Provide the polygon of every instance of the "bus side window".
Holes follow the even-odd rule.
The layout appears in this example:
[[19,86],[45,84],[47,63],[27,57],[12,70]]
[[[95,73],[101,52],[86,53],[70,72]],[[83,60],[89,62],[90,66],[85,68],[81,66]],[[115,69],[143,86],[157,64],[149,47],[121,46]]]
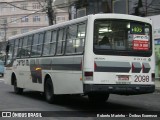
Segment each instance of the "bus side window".
[[51,36],[51,31],[47,31],[45,34],[44,41],[43,54],[43,56],[48,56],[50,52],[50,48]]
[[13,58],[14,60],[17,56],[18,50],[19,39],[16,39],[14,45],[14,51]]
[[28,38],[27,50],[28,54],[27,52],[28,57],[30,57],[31,53],[32,42],[33,36],[34,35],[30,35]]
[[67,41],[66,50],[66,54],[72,54],[76,52],[75,46],[76,48],[75,44],[76,46],[77,36],[77,25],[72,25],[68,27],[67,32]]
[[37,52],[39,56],[42,55],[42,50],[44,37],[44,33],[40,33],[39,38],[39,40],[37,48]]
[[58,36],[57,47],[56,55],[62,55],[64,53],[65,41],[65,33],[64,35],[65,31],[65,28],[62,28],[64,29],[60,29],[58,32]]
[[29,56],[28,53],[27,47],[28,41],[28,36],[25,36],[23,41],[23,45],[21,51],[21,57],[24,58]]
[[22,53],[22,48],[23,42],[23,38],[21,38],[18,40],[19,42],[17,55],[17,58],[20,58]]
[[79,25],[78,26],[78,34],[77,32],[78,36],[77,35],[78,39],[78,40],[76,44],[77,49],[76,52],[78,53],[82,53],[84,49],[84,45],[86,33],[86,24],[81,24]]
[[73,25],[69,26],[67,32],[67,43],[66,50],[66,54],[78,54],[83,52],[84,47],[85,33],[86,25],[83,23],[84,24],[80,23],[82,24]]
[[34,34],[33,38],[33,42],[32,47],[31,56],[33,57],[38,55],[37,50],[38,45],[37,47],[38,43],[39,34]]
[[50,45],[50,53],[48,54],[52,55],[55,55],[56,49],[57,35],[57,31],[56,30],[52,32],[52,37]]

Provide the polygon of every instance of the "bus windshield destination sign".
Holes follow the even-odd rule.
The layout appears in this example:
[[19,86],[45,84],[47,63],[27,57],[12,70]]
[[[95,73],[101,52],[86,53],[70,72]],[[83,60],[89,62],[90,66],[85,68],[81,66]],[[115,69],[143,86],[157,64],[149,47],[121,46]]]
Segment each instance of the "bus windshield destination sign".
[[143,34],[144,32],[144,25],[143,24],[139,24],[131,23],[131,29],[130,27],[131,34]]

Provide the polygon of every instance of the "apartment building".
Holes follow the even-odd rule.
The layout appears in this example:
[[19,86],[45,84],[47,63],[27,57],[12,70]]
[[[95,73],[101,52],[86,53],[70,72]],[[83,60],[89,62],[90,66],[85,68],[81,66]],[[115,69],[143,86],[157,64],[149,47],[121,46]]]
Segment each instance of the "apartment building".
[[75,5],[77,0],[54,0],[54,7],[55,21],[56,24],[59,23],[69,20],[76,18],[76,17],[73,16],[77,13],[76,12]]
[[0,0],[0,42],[7,40],[7,38],[14,35],[24,33],[33,30],[38,29],[43,27],[48,26],[48,18],[46,12],[43,12],[42,9],[45,8],[46,2],[45,4],[44,0]]

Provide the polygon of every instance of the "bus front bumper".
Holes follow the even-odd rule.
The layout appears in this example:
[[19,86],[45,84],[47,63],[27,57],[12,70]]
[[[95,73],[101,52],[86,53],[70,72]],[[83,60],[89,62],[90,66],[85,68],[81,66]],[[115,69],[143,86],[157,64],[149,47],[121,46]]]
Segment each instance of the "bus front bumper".
[[119,84],[115,85],[111,85],[113,84],[108,85],[90,84],[84,84],[84,93],[87,94],[96,92],[100,92],[100,93],[102,92],[114,94],[129,95],[143,94],[148,93],[153,93],[155,90],[155,85],[117,85]]

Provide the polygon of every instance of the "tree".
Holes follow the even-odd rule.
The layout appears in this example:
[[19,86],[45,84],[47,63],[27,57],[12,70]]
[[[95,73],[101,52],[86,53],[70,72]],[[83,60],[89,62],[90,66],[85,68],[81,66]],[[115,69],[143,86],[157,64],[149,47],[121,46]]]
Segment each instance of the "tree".
[[[29,9],[22,8],[13,4],[11,3],[13,2],[0,2],[0,3],[7,4],[11,6],[13,6],[19,9],[24,10],[30,11],[34,11],[34,13],[31,13],[34,14],[35,14],[39,12],[46,12],[47,16],[48,16],[49,24],[49,25],[53,25],[54,17],[54,12],[52,4],[53,6],[52,2],[53,4],[53,0],[43,0],[39,1],[41,0],[35,0],[41,5],[42,9],[37,11],[32,9],[33,10]],[[26,15],[28,16],[31,15],[31,14]],[[18,18],[17,20],[19,20]]]
[[143,8],[142,0],[139,0],[138,3],[137,7],[135,7],[135,15],[140,16],[145,16]]
[[48,16],[49,24],[49,25],[53,25],[54,17],[54,11],[52,5],[53,1],[51,0],[47,0],[47,11],[46,12]]
[[88,6],[88,0],[77,0],[76,7],[77,9],[82,8]]

